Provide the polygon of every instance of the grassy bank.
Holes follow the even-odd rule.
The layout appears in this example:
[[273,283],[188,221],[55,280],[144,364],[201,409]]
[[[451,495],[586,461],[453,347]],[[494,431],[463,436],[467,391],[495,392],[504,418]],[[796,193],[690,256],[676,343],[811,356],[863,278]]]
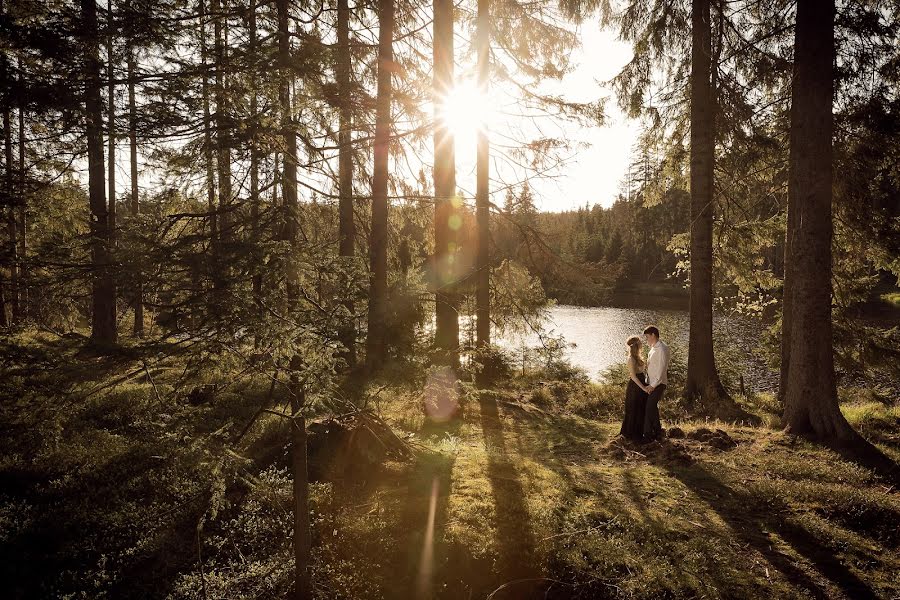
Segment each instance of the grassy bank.
[[[662,406],[667,427],[679,427],[685,436],[646,446],[630,446],[615,439],[621,390],[617,387],[523,378],[484,393],[462,386],[457,417],[441,423],[423,417],[424,381],[388,384],[370,403],[416,451],[413,459],[392,459],[347,479],[312,485],[314,580],[320,598],[655,598],[892,598],[900,595],[900,497],[897,490],[868,469],[837,453],[777,432],[770,398],[758,397],[740,407],[757,425],[732,425],[700,418],[673,401]],[[242,434],[261,406],[279,407],[265,379],[241,376],[227,361],[211,360],[199,376],[185,381],[185,362],[92,356],[81,351],[82,340],[46,338],[7,342],[3,355],[0,419],[0,570],[14,597],[196,598],[287,597],[292,579],[290,482],[285,445],[288,434],[283,418],[265,412]],[[895,462],[900,460],[900,408],[875,401],[857,400],[842,407],[855,426]]]

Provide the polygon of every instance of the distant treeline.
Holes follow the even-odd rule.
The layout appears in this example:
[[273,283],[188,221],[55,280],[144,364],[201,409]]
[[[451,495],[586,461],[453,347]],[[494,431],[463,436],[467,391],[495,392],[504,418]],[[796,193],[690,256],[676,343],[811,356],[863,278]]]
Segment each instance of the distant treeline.
[[685,283],[678,269],[679,257],[671,246],[673,237],[689,228],[689,195],[684,190],[676,190],[651,203],[641,193],[627,197],[620,195],[610,207],[604,207],[599,204],[561,212],[537,212],[531,189],[526,184],[516,191],[510,190],[506,195],[503,212],[508,218],[507,222],[499,222],[495,238],[499,252],[524,264],[541,280],[547,295],[564,304],[596,305],[608,302],[614,293],[628,290],[639,284],[668,282],[674,290]]

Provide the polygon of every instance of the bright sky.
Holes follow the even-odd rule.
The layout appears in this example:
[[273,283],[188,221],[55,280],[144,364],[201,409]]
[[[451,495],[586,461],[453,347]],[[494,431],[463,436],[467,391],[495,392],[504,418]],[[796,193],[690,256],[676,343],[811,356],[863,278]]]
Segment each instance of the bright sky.
[[[546,82],[539,92],[563,96],[567,101],[586,102],[606,98],[607,123],[602,127],[585,127],[581,124],[545,117],[538,119],[543,135],[565,139],[573,146],[565,155],[565,163],[551,171],[552,176],[530,179],[539,210],[554,211],[574,209],[580,206],[599,204],[609,206],[615,199],[629,163],[631,150],[639,132],[638,123],[626,118],[619,109],[610,89],[602,84],[616,75],[632,56],[630,46],[617,40],[614,32],[603,30],[595,23],[584,23],[578,32],[583,45],[573,54],[572,63],[576,68],[561,81]],[[521,117],[511,116],[502,106],[504,102],[514,105],[517,99],[504,99],[502,94],[492,102],[500,105],[491,116],[484,116],[482,107],[484,103],[470,80],[457,84],[457,90],[448,108],[448,120],[456,136],[457,182],[467,197],[474,191],[475,152],[477,123],[484,119],[490,123],[493,158],[498,147],[509,143],[510,136],[518,144],[535,136],[535,132],[506,133],[509,128],[523,127]],[[495,204],[502,205],[504,193],[503,184],[521,181],[525,171],[491,160],[492,198]],[[532,125],[528,121],[523,128],[529,130]]]
[[611,205],[619,191],[619,187],[626,174],[632,148],[638,136],[639,127],[637,122],[629,119],[620,111],[611,90],[601,84],[613,77],[632,58],[631,45],[617,40],[614,32],[601,29],[596,22],[586,22],[579,30],[582,46],[572,59],[578,68],[563,79],[560,90],[569,99],[579,101],[593,100],[599,97],[609,97],[606,106],[607,122],[605,126],[587,128],[572,124],[562,124],[563,129],[570,139],[591,144],[587,148],[576,150],[571,161],[557,180],[535,183],[540,199],[539,209],[549,211],[565,210],[598,203],[605,206]]

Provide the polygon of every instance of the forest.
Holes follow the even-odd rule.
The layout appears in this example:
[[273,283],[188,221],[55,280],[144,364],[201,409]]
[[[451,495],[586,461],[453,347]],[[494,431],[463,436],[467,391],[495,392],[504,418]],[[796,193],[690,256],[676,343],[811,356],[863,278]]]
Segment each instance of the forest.
[[[0,575],[7,598],[573,599],[636,598],[899,598],[900,562],[900,4],[897,0],[333,0],[0,0],[0,216],[0,521]],[[634,145],[605,150],[629,158],[613,198],[594,191],[610,166],[597,164],[585,198],[560,197],[552,187],[586,151],[573,132],[610,128],[617,120],[635,127]],[[629,53],[612,78],[567,90],[580,62],[611,64],[612,56],[583,55],[586,38],[608,33]]]

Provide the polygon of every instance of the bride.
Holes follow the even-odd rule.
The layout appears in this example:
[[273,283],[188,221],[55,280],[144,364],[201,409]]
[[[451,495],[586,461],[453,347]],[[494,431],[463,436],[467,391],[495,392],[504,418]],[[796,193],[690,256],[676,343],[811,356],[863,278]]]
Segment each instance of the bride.
[[625,397],[625,412],[620,434],[630,440],[641,442],[643,439],[645,411],[648,396],[646,364],[641,354],[642,343],[638,336],[631,336],[626,342],[628,353],[627,365],[630,377],[627,385]]

